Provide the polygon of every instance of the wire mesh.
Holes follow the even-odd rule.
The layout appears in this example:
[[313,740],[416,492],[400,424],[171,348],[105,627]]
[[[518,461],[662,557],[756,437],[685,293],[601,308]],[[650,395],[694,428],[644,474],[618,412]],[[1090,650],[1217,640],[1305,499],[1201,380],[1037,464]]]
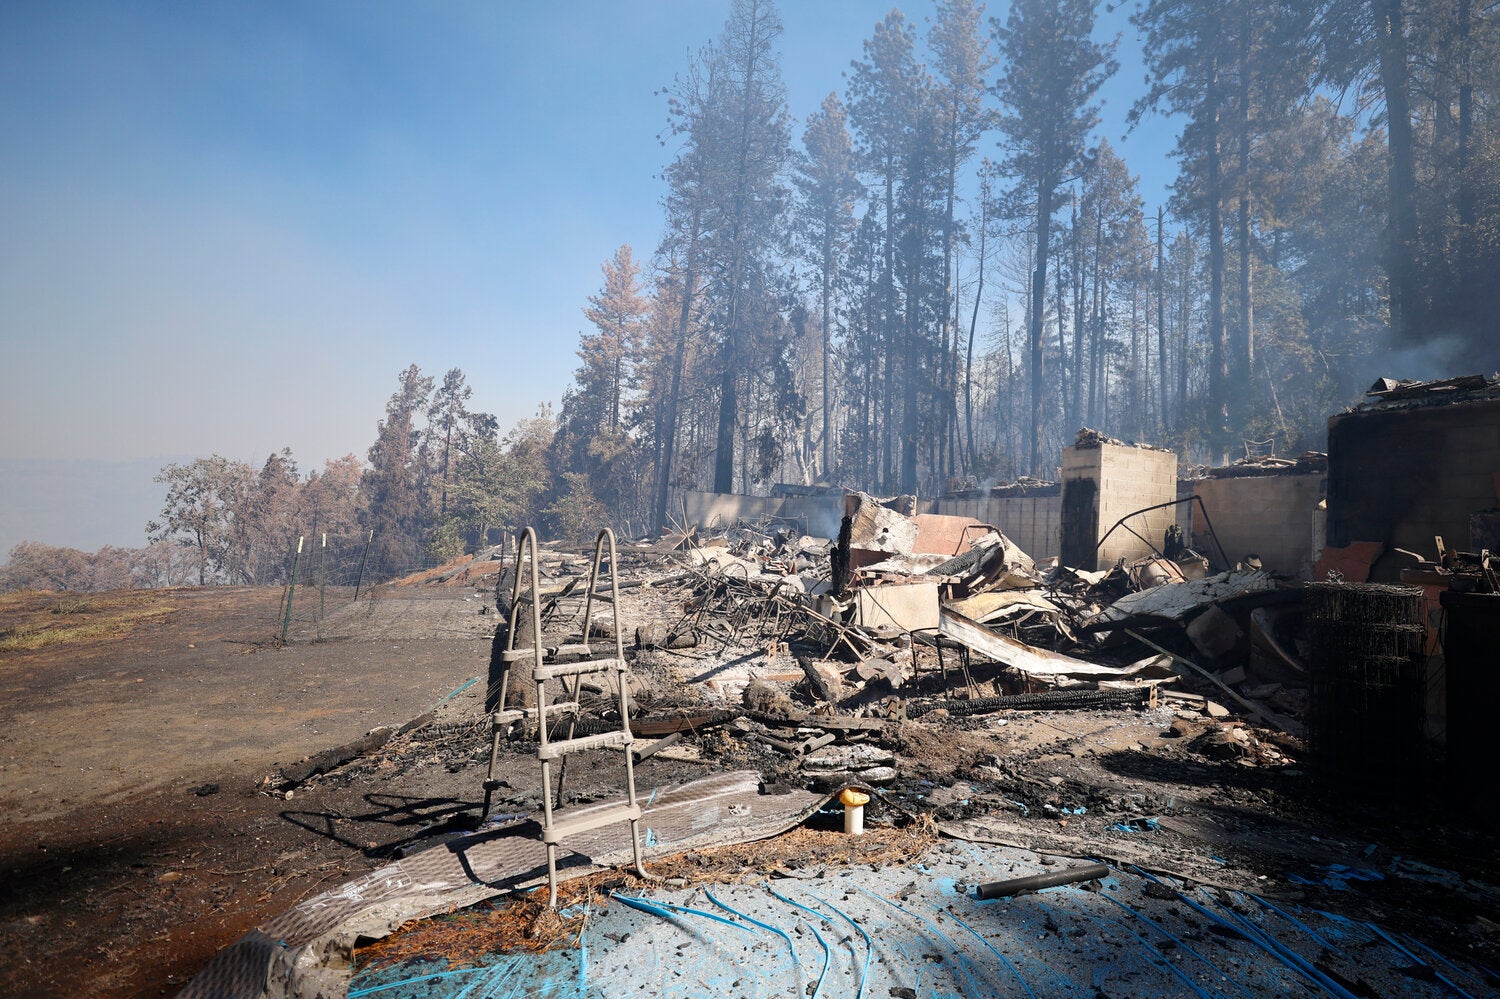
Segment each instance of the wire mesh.
[[1424,752],[1425,672],[1422,589],[1408,586],[1315,582],[1307,586],[1307,612],[1312,680],[1308,733],[1314,768],[1321,778],[1354,791],[1415,795],[1421,788]]
[[[282,641],[320,640],[350,636],[367,630],[379,604],[379,616],[386,625],[398,606],[446,596],[429,587],[401,585],[405,582],[436,583],[446,582],[445,574],[452,568],[457,584],[478,578],[473,570],[419,550],[411,551],[392,545],[383,545],[379,537],[363,534],[303,536],[290,542],[283,575],[281,598],[274,623],[275,632]],[[451,613],[473,613],[476,608],[459,605]],[[430,616],[430,609],[412,610],[411,615]],[[397,591],[385,584],[397,583]]]

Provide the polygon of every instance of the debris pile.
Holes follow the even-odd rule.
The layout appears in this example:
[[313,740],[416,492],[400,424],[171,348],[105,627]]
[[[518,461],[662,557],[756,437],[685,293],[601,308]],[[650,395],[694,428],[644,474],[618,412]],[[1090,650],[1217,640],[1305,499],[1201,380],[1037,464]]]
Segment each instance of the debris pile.
[[[590,660],[621,637],[630,668],[569,692],[567,731],[548,729],[547,740],[588,739],[622,727],[623,698],[632,736],[624,745],[653,787],[737,771],[749,788],[714,814],[730,822],[779,795],[844,795],[860,809],[841,817],[880,836],[913,829],[1037,852],[1101,858],[1120,871],[1134,864],[1229,888],[1254,888],[1269,872],[1341,864],[1382,847],[1336,834],[1305,798],[1303,725],[1316,745],[1337,729],[1326,712],[1364,694],[1310,706],[1309,690],[1337,678],[1324,664],[1328,614],[1319,610],[1319,585],[1342,607],[1354,586],[1296,583],[1252,562],[1214,563],[1169,531],[1155,551],[1097,570],[1031,556],[997,527],[971,518],[915,514],[909,500],[851,494],[836,538],[804,534],[785,520],[742,521],[707,532],[692,524],[615,549],[612,591],[590,593],[591,558],[559,542],[530,547],[535,565],[543,663]],[[290,797],[374,775],[470,776],[488,757],[486,738],[500,732],[501,767],[491,764],[476,842],[501,833],[547,806],[577,816],[619,800],[619,784],[591,761],[560,766],[555,793],[535,775],[547,705],[516,711],[472,704],[485,686],[476,682],[467,704],[436,710],[403,730],[371,733],[378,744],[335,758],[309,758],[267,779],[267,791]],[[431,574],[424,585],[474,585],[484,614],[497,614],[496,653],[531,645],[508,636],[517,565],[481,558]],[[390,856],[419,859],[436,842],[468,841],[476,826],[460,806],[436,810]],[[1444,552],[1427,568],[1483,586],[1490,568],[1487,550],[1476,560]],[[692,850],[657,875],[690,886],[714,854]],[[781,877],[804,877],[781,846],[767,848]],[[1409,697],[1392,695],[1389,707],[1419,733]],[[1394,629],[1414,656],[1420,628],[1407,620]],[[835,809],[817,806],[814,824],[829,825]]]
[[[909,496],[890,501],[859,493],[848,495],[838,538],[808,536],[782,521],[740,522],[711,534],[683,524],[655,539],[619,546],[618,558],[631,681],[632,729],[643,742],[636,754],[758,768],[768,781],[823,789],[846,784],[902,789],[912,722],[956,728],[990,725],[1012,712],[1162,708],[1164,730],[1176,711],[1204,722],[1190,740],[1207,757],[1233,756],[1247,765],[1288,765],[1295,759],[1281,748],[1262,753],[1252,723],[1299,735],[1307,683],[1300,656],[1300,587],[1251,565],[1217,566],[1168,537],[1159,552],[1100,571],[1064,566],[1054,557],[1034,559],[997,528],[968,517],[912,514]],[[611,634],[602,616],[583,622],[588,558],[558,544],[539,549],[544,646],[550,660]],[[595,689],[574,731],[610,725],[611,691]],[[494,600],[505,626],[513,567],[495,573]],[[509,736],[516,752],[529,752],[534,729]]]

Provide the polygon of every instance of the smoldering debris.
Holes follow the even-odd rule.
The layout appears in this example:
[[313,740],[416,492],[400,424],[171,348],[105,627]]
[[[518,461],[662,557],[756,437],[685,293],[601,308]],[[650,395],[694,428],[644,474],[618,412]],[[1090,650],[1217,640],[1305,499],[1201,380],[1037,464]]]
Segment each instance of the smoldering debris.
[[[682,732],[683,744],[659,750],[660,757],[758,764],[770,781],[828,782],[836,778],[889,787],[901,778],[898,758],[860,765],[840,752],[856,745],[898,750],[909,725],[979,724],[1021,712],[1192,709],[1212,723],[1278,725],[1297,733],[1307,684],[1298,641],[1283,636],[1299,587],[1257,567],[1217,566],[1212,574],[1183,572],[1207,561],[1198,553],[1178,548],[1180,563],[1159,553],[1096,572],[1034,558],[995,527],[970,518],[910,514],[911,504],[851,493],[837,538],[806,535],[784,520],[742,521],[710,532],[690,524],[617,548],[623,620],[632,668],[632,729],[646,737]],[[546,657],[612,636],[605,616],[585,622],[587,556],[561,545],[545,543],[537,552]],[[596,691],[573,726],[575,733],[614,723],[608,691]],[[515,568],[495,564],[495,606],[506,612]],[[536,732],[517,725],[505,745],[525,754]],[[832,754],[843,762],[835,769],[818,763]]]

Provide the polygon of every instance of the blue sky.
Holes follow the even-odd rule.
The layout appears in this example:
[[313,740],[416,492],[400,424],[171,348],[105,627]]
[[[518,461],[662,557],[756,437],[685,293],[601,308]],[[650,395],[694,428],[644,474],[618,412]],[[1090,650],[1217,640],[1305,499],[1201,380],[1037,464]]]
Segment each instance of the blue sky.
[[[536,3],[103,3],[16,0],[0,5],[0,413],[0,459],[130,459],[218,454],[254,461],[289,445],[307,469],[349,451],[364,455],[400,370],[413,361],[432,375],[460,366],[475,389],[474,403],[509,424],[560,397],[570,378],[585,297],[599,288],[599,265],[626,241],[647,258],[660,237],[665,100],[656,94],[723,25],[729,0]],[[783,70],[798,123],[833,89],[890,1],[783,5]],[[1173,172],[1169,123],[1154,121],[1122,146],[1153,210]],[[1104,14],[1106,33],[1122,32],[1122,72],[1106,96],[1107,133],[1117,143],[1142,77],[1127,8]],[[923,0],[902,8],[919,22],[932,12]]]

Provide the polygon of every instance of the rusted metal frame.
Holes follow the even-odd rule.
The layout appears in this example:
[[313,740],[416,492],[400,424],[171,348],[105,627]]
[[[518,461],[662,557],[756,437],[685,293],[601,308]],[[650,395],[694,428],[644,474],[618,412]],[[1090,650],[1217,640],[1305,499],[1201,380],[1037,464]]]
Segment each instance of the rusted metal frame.
[[798,601],[788,606],[787,598],[782,598],[779,586],[776,591],[772,593],[768,602],[773,609],[776,617],[776,625],[773,631],[773,639],[778,643],[786,641],[791,632],[798,622],[798,616],[785,611],[793,608],[799,611],[803,610],[803,605]]
[[784,584],[779,582],[769,589],[758,586],[753,587],[752,595],[748,595],[743,607],[745,618],[745,624],[756,623],[759,638],[779,642],[785,630],[783,623],[782,604],[775,599]]
[[753,623],[757,628],[759,638],[765,638],[769,633],[775,641],[780,641],[785,632],[789,629],[789,625],[783,625],[782,604],[777,600],[783,584],[779,583],[769,589],[746,579],[733,620],[737,629],[737,639],[741,630]]
[[673,627],[668,630],[668,634],[683,634],[682,627],[686,623],[694,633],[702,633],[708,630],[703,627],[704,618],[708,616],[712,599],[712,590],[717,588],[718,582],[714,575],[705,571],[699,571],[699,567],[688,566],[688,572],[699,576],[699,586],[708,588],[709,592],[703,592],[697,599],[695,607],[692,600],[683,615]]
[[1221,563],[1226,570],[1230,567],[1230,563],[1213,527],[1211,520],[1200,496],[1195,495],[1145,507],[1127,514],[1114,524],[1100,539],[1095,548],[1096,555],[1116,529],[1123,527],[1130,533],[1147,545],[1155,555],[1166,558],[1156,544],[1127,525],[1126,521],[1146,513],[1183,504],[1196,502],[1203,515],[1205,525],[1221,559]]
[[833,629],[836,634],[836,639],[821,658],[828,659],[841,642],[845,644],[856,657],[865,655],[847,636],[847,627],[832,618],[827,617],[798,601],[794,602],[779,594],[774,594],[773,599],[788,604],[793,609]]
[[[735,564],[728,567],[722,573],[725,587],[722,604],[727,608],[721,615],[725,618],[729,632],[720,650],[726,650],[731,642],[738,642],[745,620],[743,612],[744,600],[740,597],[749,595],[752,591],[747,568]],[[741,578],[736,580],[732,570],[739,567],[742,572]]]

